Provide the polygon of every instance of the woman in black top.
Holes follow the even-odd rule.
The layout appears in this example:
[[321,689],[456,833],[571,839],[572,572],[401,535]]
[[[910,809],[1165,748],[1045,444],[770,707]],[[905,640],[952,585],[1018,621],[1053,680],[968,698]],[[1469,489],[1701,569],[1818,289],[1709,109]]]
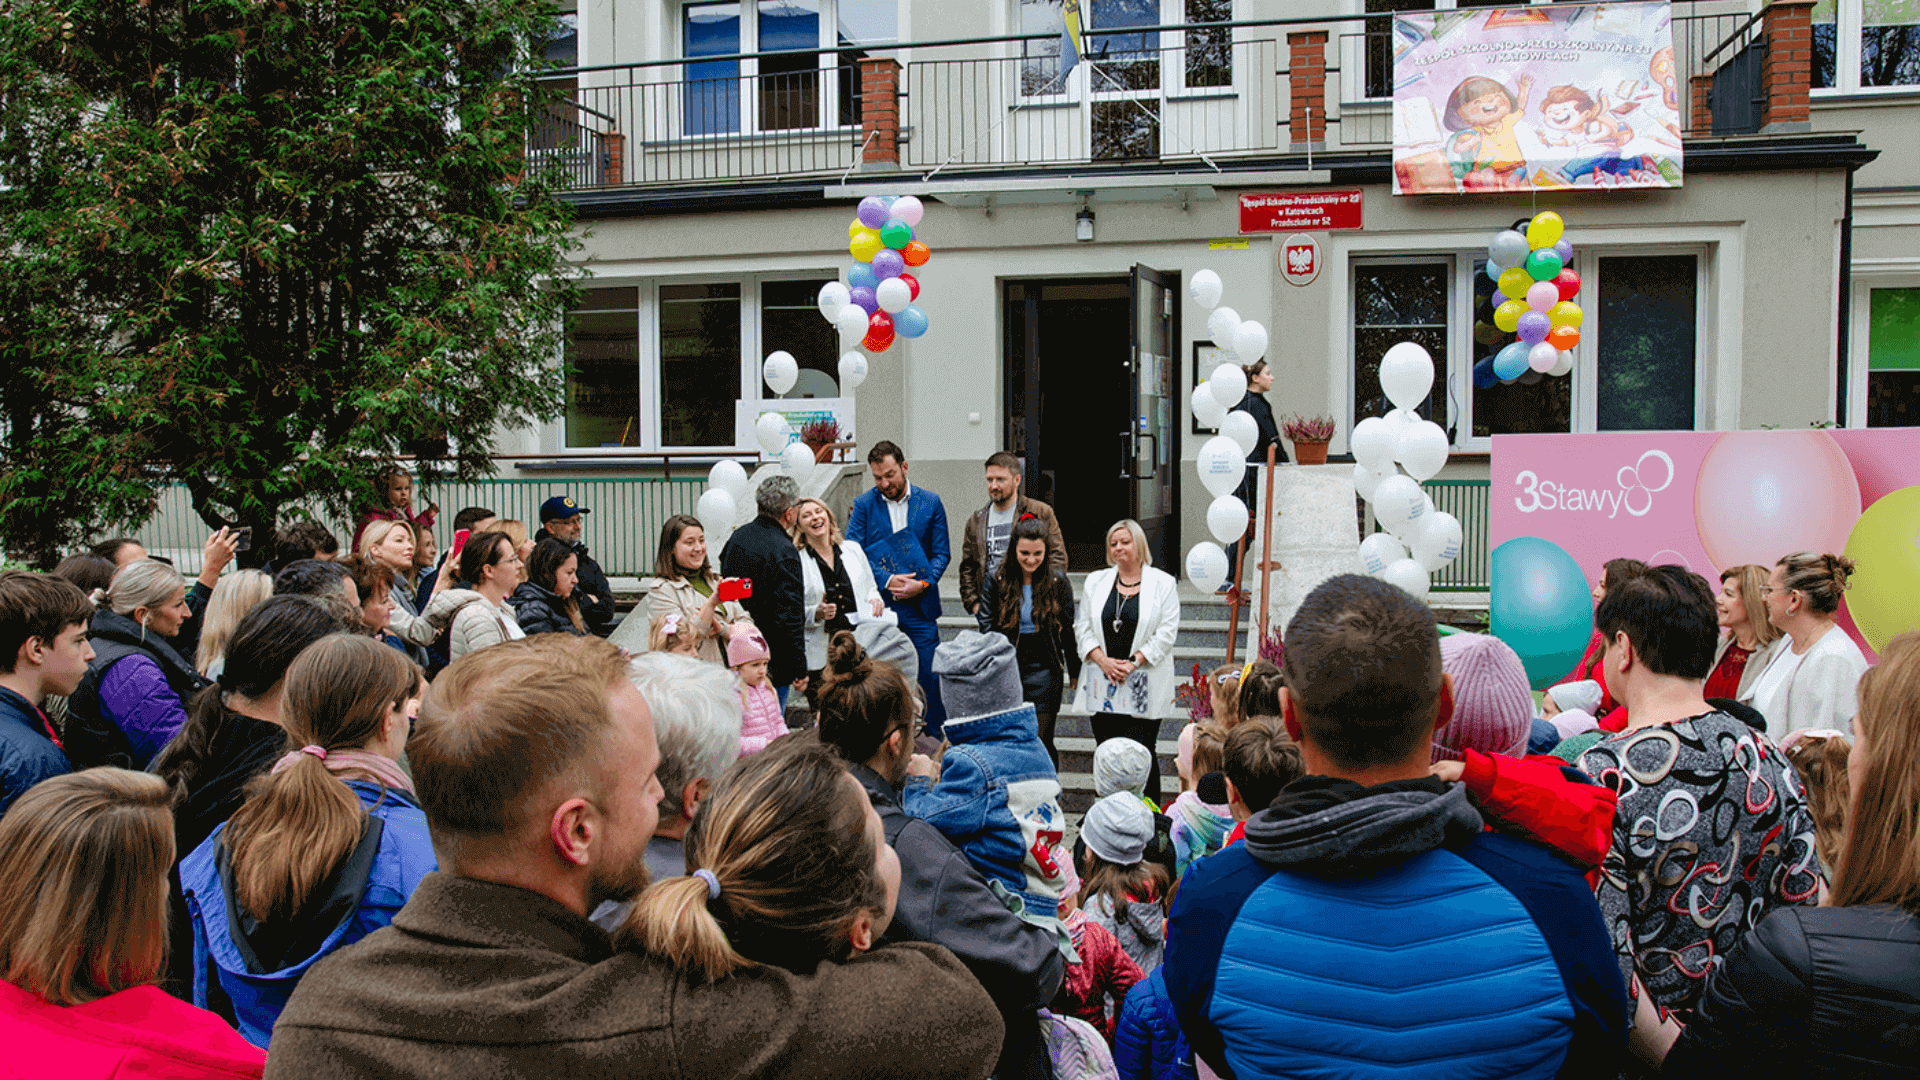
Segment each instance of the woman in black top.
[[[1247,412],[1256,422],[1259,434],[1255,447],[1246,458],[1249,466],[1234,493],[1254,513],[1260,513],[1260,508],[1254,506],[1257,481],[1255,466],[1264,465],[1268,448],[1275,447],[1277,464],[1290,461],[1285,446],[1281,441],[1272,408],[1264,395],[1274,386],[1274,377],[1267,361],[1263,359],[1243,368],[1249,381],[1247,393],[1234,409]],[[1239,572],[1239,540],[1228,546],[1229,574]]]
[[998,631],[1015,645],[1025,701],[1035,705],[1038,733],[1058,768],[1058,753],[1054,746],[1055,726],[1063,691],[1062,669],[1077,682],[1081,666],[1073,638],[1074,601],[1072,585],[1064,572],[1049,569],[1050,531],[1045,523],[1031,516],[1016,522],[1009,537],[1009,547],[995,575],[986,581],[978,616],[984,630]]

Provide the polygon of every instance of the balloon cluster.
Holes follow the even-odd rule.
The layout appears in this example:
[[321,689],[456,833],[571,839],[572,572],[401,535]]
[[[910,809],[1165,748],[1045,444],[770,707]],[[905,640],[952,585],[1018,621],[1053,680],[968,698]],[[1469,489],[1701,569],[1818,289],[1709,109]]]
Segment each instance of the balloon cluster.
[[[739,462],[721,459],[709,471],[708,486],[697,501],[695,515],[705,531],[709,547],[717,552],[733,529],[751,519],[757,511],[751,492],[754,485]],[[777,412],[764,412],[755,421],[755,438],[762,450],[777,461],[781,469],[799,485],[803,486],[815,467],[815,450],[800,440],[787,418]],[[786,354],[777,353],[767,361],[770,366],[777,357]]]
[[1247,459],[1259,442],[1258,423],[1249,412],[1236,408],[1247,396],[1248,385],[1244,367],[1263,358],[1270,340],[1263,324],[1241,319],[1234,309],[1220,305],[1224,286],[1218,274],[1206,268],[1195,273],[1188,289],[1191,298],[1209,310],[1208,331],[1223,354],[1223,361],[1193,390],[1189,404],[1195,420],[1220,432],[1201,447],[1196,460],[1201,482],[1214,497],[1207,511],[1208,528],[1215,540],[1198,543],[1187,554],[1185,566],[1188,578],[1203,592],[1212,592],[1227,581],[1232,571],[1224,547],[1245,535],[1250,518],[1249,508],[1235,493],[1246,475]]
[[849,251],[854,260],[845,284],[835,281],[822,286],[817,301],[820,313],[838,328],[843,350],[859,345],[876,354],[888,350],[898,337],[919,338],[929,329],[927,315],[913,303],[920,296],[920,282],[907,269],[927,263],[931,249],[914,235],[925,211],[921,200],[913,196],[890,197],[868,196],[859,203],[856,216],[848,225]]
[[1372,505],[1376,519],[1386,531],[1369,536],[1358,546],[1361,563],[1366,572],[1425,600],[1430,586],[1429,575],[1458,557],[1463,535],[1461,524],[1452,514],[1437,511],[1420,483],[1438,474],[1450,454],[1446,430],[1413,412],[1430,395],[1435,368],[1428,352],[1413,342],[1401,342],[1389,348],[1380,363],[1379,382],[1394,407],[1386,416],[1362,419],[1352,430],[1348,444],[1355,459],[1354,482],[1356,491]]
[[1583,311],[1573,300],[1581,285],[1578,273],[1569,267],[1574,250],[1564,235],[1564,221],[1549,209],[1496,234],[1489,245],[1486,272],[1505,300],[1493,311],[1493,325],[1499,332],[1515,334],[1517,339],[1474,366],[1476,388],[1512,382],[1532,372],[1555,377],[1569,374],[1573,363],[1572,349],[1579,343]]

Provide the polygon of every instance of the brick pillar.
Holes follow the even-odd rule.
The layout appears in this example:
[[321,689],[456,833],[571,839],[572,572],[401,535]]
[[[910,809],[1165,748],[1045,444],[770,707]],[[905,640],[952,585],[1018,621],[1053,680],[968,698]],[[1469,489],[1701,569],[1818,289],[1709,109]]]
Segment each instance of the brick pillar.
[[1711,112],[1712,75],[1695,75],[1690,78],[1690,93],[1689,134],[1697,137],[1711,134],[1713,127]]
[[1292,149],[1325,146],[1326,116],[1325,86],[1327,33],[1322,31],[1288,33],[1289,54],[1290,119],[1289,128]]
[[900,125],[899,94],[900,64],[891,58],[863,58],[860,62],[862,139],[864,146],[861,162],[863,168],[897,168],[900,163],[898,144]]
[[1812,47],[1811,16],[1814,0],[1776,0],[1764,9],[1761,25],[1768,50],[1762,68],[1762,91],[1764,98],[1761,129],[1762,133],[1810,130],[1810,102]]
[[624,150],[625,136],[617,131],[607,131],[603,136],[606,148],[606,153],[602,183],[607,186],[618,186],[624,182]]

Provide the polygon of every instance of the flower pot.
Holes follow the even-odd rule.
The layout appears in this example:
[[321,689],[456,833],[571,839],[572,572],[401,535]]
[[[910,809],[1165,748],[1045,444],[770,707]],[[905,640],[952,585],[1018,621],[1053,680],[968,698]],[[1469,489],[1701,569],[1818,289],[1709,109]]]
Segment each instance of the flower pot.
[[809,442],[805,444],[814,452],[816,463],[824,463],[831,457],[834,450],[834,443],[821,443]]
[[1298,465],[1324,465],[1327,459],[1329,442],[1320,441],[1316,442],[1294,442],[1295,461]]

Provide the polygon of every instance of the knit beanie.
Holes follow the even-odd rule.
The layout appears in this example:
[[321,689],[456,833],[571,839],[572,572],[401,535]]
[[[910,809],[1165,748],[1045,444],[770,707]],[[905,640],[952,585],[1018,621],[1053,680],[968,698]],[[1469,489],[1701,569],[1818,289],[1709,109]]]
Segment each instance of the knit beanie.
[[1146,847],[1155,834],[1153,816],[1137,794],[1127,791],[1119,791],[1098,800],[1087,812],[1081,824],[1080,836],[1089,850],[1107,862],[1120,866],[1129,866],[1142,860]]
[[1092,765],[1094,785],[1097,797],[1103,797],[1121,791],[1129,791],[1137,797],[1142,797],[1152,768],[1152,754],[1144,745],[1130,738],[1116,737],[1099,744],[1093,755]]
[[1431,760],[1462,760],[1465,749],[1517,757],[1523,756],[1531,729],[1533,701],[1524,667],[1514,649],[1490,635],[1462,633],[1443,637],[1440,643],[1443,672],[1453,675],[1455,708],[1451,719],[1434,733]]
[[756,628],[743,627],[733,631],[727,646],[727,666],[736,668],[752,661],[770,659],[770,650],[763,636]]
[[1549,688],[1546,692],[1561,710],[1575,710],[1591,713],[1597,712],[1603,698],[1603,691],[1598,681],[1589,679],[1565,683]]
[[939,676],[942,701],[950,722],[1000,713],[1017,708],[1024,702],[1015,650],[1011,642],[1001,633],[962,630],[954,640],[938,645],[934,651],[932,669]]
[[1060,869],[1061,879],[1061,898],[1077,896],[1082,886],[1082,882],[1075,865],[1072,851],[1061,845],[1054,845],[1051,850],[1052,859]]

